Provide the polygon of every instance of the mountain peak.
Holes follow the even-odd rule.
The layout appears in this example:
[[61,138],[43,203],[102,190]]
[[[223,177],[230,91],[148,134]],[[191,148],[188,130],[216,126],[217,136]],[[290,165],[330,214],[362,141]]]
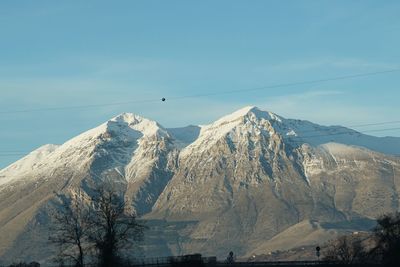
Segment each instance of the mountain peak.
[[224,124],[235,121],[242,118],[250,116],[255,116],[255,117],[260,119],[262,118],[268,120],[272,120],[282,122],[282,118],[277,115],[274,113],[268,111],[264,111],[255,106],[246,106],[232,113],[221,118],[211,125],[217,125]]
[[115,123],[120,126],[124,125],[130,128],[141,132],[145,135],[153,135],[159,133],[166,136],[166,130],[157,122],[132,113],[121,113],[107,122],[107,129],[115,129]]
[[230,120],[235,120],[238,118],[244,117],[250,113],[259,112],[260,110],[258,107],[254,106],[247,106],[238,110],[233,112],[233,113],[227,115],[218,120],[225,120],[223,121]]
[[116,122],[124,122],[130,124],[135,124],[147,119],[139,115],[133,113],[125,112],[124,112],[110,119],[109,121]]
[[[197,147],[201,147],[204,149],[198,151],[202,151],[207,148],[212,146],[216,142],[225,136],[234,129],[238,127],[243,130],[245,127],[247,131],[253,131],[254,125],[260,125],[264,120],[269,121],[275,121],[282,122],[282,119],[274,113],[260,110],[257,106],[247,106],[234,112],[219,119],[213,123],[208,125],[202,126],[199,137],[190,145],[185,148],[180,155],[185,156],[189,155]],[[253,123],[248,124],[249,120]]]
[[[385,146],[395,151],[400,150],[400,141],[371,137],[357,133],[343,134],[343,128],[321,126],[305,121],[285,119],[273,113],[250,106],[238,110],[214,123],[202,127],[191,126],[166,130],[153,121],[131,113],[123,113],[95,128],[84,133],[60,146],[46,145],[4,171],[0,171],[0,233],[7,233],[7,239],[1,244],[8,249],[0,252],[1,259],[15,259],[15,254],[22,260],[40,256],[39,261],[51,258],[51,249],[43,248],[41,236],[48,234],[54,212],[60,208],[60,198],[73,199],[75,192],[82,192],[89,200],[93,193],[92,188],[104,181],[113,181],[118,194],[125,200],[127,210],[134,210],[138,216],[151,221],[152,226],[149,230],[143,248],[145,253],[169,253],[173,250],[183,254],[193,253],[204,247],[203,254],[225,255],[227,246],[233,246],[239,255],[253,255],[253,251],[270,251],[283,238],[302,231],[296,238],[297,244],[291,239],[284,244],[303,245],[319,243],[330,237],[331,230],[344,231],[342,225],[348,225],[357,229],[367,229],[365,221],[380,215],[381,211],[389,212],[398,210],[400,192],[393,177],[400,172],[400,159],[351,146],[375,147],[384,150]],[[318,222],[332,222],[325,236],[320,228],[314,229]],[[185,246],[177,248],[176,238],[185,238]],[[34,249],[25,250],[26,244]]]
[[246,106],[232,113],[233,114],[231,115],[236,114],[240,116],[241,115],[243,116],[251,112],[260,111],[260,109],[258,107],[254,106]]

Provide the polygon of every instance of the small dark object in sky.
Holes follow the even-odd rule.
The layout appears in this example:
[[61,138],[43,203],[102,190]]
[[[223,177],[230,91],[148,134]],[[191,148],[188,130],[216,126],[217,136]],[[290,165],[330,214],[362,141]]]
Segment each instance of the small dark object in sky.
[[166,99],[164,97],[161,99],[164,103]]

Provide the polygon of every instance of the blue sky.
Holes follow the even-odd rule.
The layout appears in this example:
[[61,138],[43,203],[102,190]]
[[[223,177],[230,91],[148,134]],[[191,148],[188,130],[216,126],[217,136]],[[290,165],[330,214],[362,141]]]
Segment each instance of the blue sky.
[[[304,119],[327,125],[336,124],[349,125],[399,120],[400,72],[348,80],[239,93],[168,101],[169,97],[234,90],[400,68],[400,1],[394,1],[160,1],[24,1],[2,0],[0,6],[0,169],[20,157],[1,155],[8,151],[28,151],[47,143],[61,143],[85,130],[93,127],[122,112],[133,112],[158,121],[167,128],[192,124],[205,124],[246,105],[254,105],[286,117]],[[1,113],[7,111],[108,103],[162,98],[166,96],[167,102],[140,103],[93,108],[19,113]],[[400,136],[399,130],[378,133],[382,135]]]

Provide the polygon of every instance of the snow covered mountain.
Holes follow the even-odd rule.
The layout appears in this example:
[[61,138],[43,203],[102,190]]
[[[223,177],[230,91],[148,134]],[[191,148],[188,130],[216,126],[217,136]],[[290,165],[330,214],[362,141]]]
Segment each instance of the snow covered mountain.
[[[225,255],[228,247],[241,255],[247,255],[253,251],[260,253],[259,248],[265,246],[266,241],[283,231],[305,221],[317,221],[323,223],[333,223],[371,220],[384,213],[398,210],[399,204],[398,192],[400,180],[398,176],[400,159],[367,149],[377,147],[381,139],[368,136],[340,127],[323,127],[305,121],[287,120],[272,113],[249,107],[238,111],[202,128],[199,137],[191,144],[183,149],[179,156],[179,168],[161,195],[148,218],[166,218],[170,220],[194,220],[199,222],[189,232],[190,239],[180,245],[184,251],[199,251],[210,254]],[[398,139],[387,152],[399,151]],[[349,145],[353,140],[361,147]],[[383,151],[388,148],[382,145],[379,150]],[[320,234],[318,240],[312,240],[316,243],[323,238]]]
[[155,122],[130,113],[125,113],[60,145],[45,145],[0,172],[0,254],[4,260],[26,259],[43,260],[51,256],[52,250],[42,248],[47,246],[48,227],[51,222],[51,211],[57,208],[59,195],[69,196],[79,189],[90,195],[90,188],[106,179],[113,181],[133,209],[151,225],[143,250],[149,255],[182,254],[196,252],[221,256],[233,249],[238,255],[263,254],[286,243],[295,246],[296,242],[280,242],[279,236],[289,239],[291,232],[308,227],[296,244],[311,244],[320,242],[344,231],[365,229],[376,216],[399,209],[400,159],[394,155],[400,153],[400,138],[382,138],[365,135],[353,130],[338,126],[322,126],[306,121],[286,119],[271,112],[262,111],[255,107],[245,107],[209,125],[167,129]]

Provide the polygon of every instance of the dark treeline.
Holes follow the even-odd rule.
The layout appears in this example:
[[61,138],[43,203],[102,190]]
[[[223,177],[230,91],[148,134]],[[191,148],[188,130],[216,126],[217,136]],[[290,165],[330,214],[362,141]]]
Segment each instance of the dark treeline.
[[[400,264],[400,213],[385,215],[377,219],[377,225],[368,236],[354,235],[344,236],[330,243],[324,250],[322,261],[308,262],[237,262],[231,261],[217,262],[215,258],[202,258],[200,254],[177,257],[161,258],[151,262],[142,262],[129,258],[134,244],[142,239],[145,227],[137,222],[134,213],[128,211],[123,198],[110,186],[105,186],[96,189],[90,198],[79,192],[70,198],[60,197],[60,208],[54,213],[54,225],[50,242],[57,245],[59,249],[56,265],[61,266],[82,267],[86,266],[95,267],[104,267],[119,266],[123,267],[140,266],[228,266],[327,266],[386,266],[391,267]],[[39,263],[34,262],[30,263],[21,263],[10,265],[10,267],[39,267]]]
[[345,264],[375,264],[387,266],[398,266],[400,263],[400,213],[396,213],[394,214],[384,215],[377,220],[377,226],[373,229],[372,234],[366,237],[354,236],[355,235],[341,237],[330,244],[327,252],[326,252],[323,260]]

